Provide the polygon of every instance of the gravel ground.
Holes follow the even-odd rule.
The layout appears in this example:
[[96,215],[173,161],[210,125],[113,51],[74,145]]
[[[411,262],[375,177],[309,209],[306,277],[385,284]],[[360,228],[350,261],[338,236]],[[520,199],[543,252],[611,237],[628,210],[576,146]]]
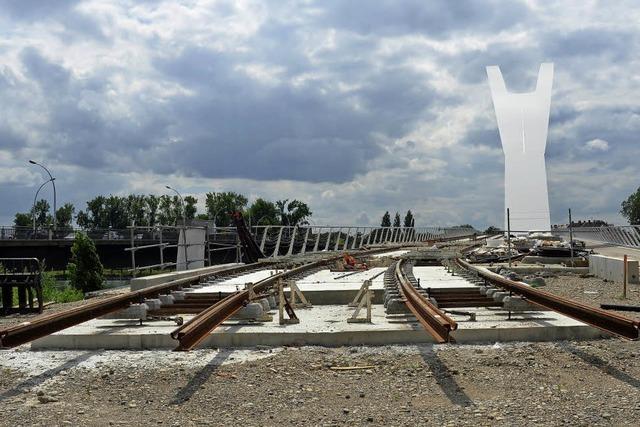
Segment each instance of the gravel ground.
[[[561,276],[545,278],[547,286],[540,288],[540,289],[597,307],[602,303],[625,305],[636,305],[640,306],[640,285],[636,284],[629,284],[627,290],[627,299],[622,299],[622,284],[610,282],[596,277],[582,277],[579,275],[561,275]],[[625,312],[611,311],[632,318],[640,318],[640,312]]]
[[[19,349],[0,353],[0,424],[9,426],[96,425],[158,425],[181,426],[218,425],[636,425],[640,415],[640,366],[638,362],[639,343],[611,339],[602,341],[470,346],[409,346],[337,348],[333,349],[313,347],[232,351],[199,350],[191,353],[106,351],[100,352],[32,352]],[[334,370],[346,366],[363,368],[351,370]]]
[[[577,342],[499,344],[482,346],[455,345],[330,348],[315,347],[231,350],[200,350],[188,353],[161,351],[58,351],[32,352],[26,347],[0,352],[0,425],[15,426],[138,425],[194,426],[207,425],[457,425],[637,425],[640,418],[640,343],[613,339]],[[542,289],[597,306],[602,302],[640,304],[640,286],[630,285],[629,299],[620,300],[621,286],[599,279],[568,275],[545,279],[548,285]],[[47,310],[59,310],[79,303],[53,305]],[[8,320],[23,321],[27,316],[16,316]],[[342,367],[356,367],[351,370],[337,370]]]

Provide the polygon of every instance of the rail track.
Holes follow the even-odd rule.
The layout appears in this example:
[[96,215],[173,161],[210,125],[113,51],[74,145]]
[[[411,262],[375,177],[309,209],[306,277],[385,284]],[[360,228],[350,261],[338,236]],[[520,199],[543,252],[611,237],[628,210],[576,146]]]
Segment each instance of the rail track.
[[[213,330],[243,307],[250,300],[249,290],[242,290],[229,295],[198,314],[172,332],[171,337],[179,341],[176,351],[187,351],[192,349],[204,340]],[[300,276],[321,268],[332,262],[340,259],[342,255],[333,255],[326,258],[301,265],[295,268],[274,275],[253,284],[253,293],[265,293],[280,281]],[[391,247],[360,251],[353,256],[362,257],[395,250],[402,247],[402,244]]]
[[[239,310],[248,302],[250,297],[248,288],[229,295],[195,316],[186,323],[182,325],[171,333],[172,338],[178,340],[179,344],[175,351],[187,351],[192,349],[205,339],[209,334],[213,330],[223,322]],[[333,257],[326,259],[304,264],[295,268],[274,275],[253,284],[253,291],[258,294],[266,292],[281,280],[289,279],[325,266],[329,262],[339,258]]]
[[599,308],[590,306],[534,288],[523,283],[514,281],[506,278],[485,268],[473,265],[458,257],[453,263],[459,268],[473,273],[476,277],[484,279],[486,285],[491,284],[523,297],[527,300],[539,306],[552,310],[610,333],[629,339],[639,339],[640,321],[628,318],[617,314],[611,313]]
[[395,279],[400,293],[407,307],[429,334],[434,338],[437,343],[444,343],[452,340],[450,333],[457,329],[457,323],[451,318],[431,302],[426,296],[423,289],[421,289],[415,280],[411,280],[410,273],[407,271],[410,266],[407,261],[403,259],[397,262],[393,267],[395,275]]
[[223,277],[235,274],[250,272],[274,265],[274,262],[262,262],[226,268],[188,278],[179,279],[163,284],[95,301],[67,310],[55,313],[45,314],[19,324],[13,325],[0,330],[0,348],[12,348],[51,334],[81,323],[128,307],[132,304],[140,303],[147,299],[196,284],[202,280],[213,276],[218,277]]
[[[0,329],[0,348],[12,348],[104,315],[127,308],[132,304],[141,303],[146,299],[168,294],[172,291],[190,287],[212,277],[220,278],[242,273],[246,273],[276,266],[280,267],[288,262],[267,261],[226,268],[187,278],[179,279],[163,284],[87,303],[80,306],[59,312],[42,315],[21,323]],[[201,341],[205,335],[219,324],[214,321],[220,315],[226,319],[241,307],[247,300],[248,294],[242,290],[221,299],[210,305],[205,306],[194,303],[191,312],[199,313],[174,333],[180,342],[178,349],[185,347],[193,348],[187,343]],[[289,278],[301,272],[339,259],[340,255],[332,254],[317,261],[313,261],[256,283],[255,292],[261,292],[279,280]],[[357,251],[353,254],[358,256],[372,255],[377,253],[396,250],[404,245],[394,245],[389,247]],[[206,304],[211,301],[210,294],[201,301]],[[198,333],[204,334],[201,338]],[[213,325],[207,330],[208,325]]]

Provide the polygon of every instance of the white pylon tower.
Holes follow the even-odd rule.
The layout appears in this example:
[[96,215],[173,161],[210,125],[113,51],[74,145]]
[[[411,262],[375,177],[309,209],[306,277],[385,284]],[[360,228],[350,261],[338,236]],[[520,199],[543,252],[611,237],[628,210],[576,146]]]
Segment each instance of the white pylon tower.
[[518,231],[550,230],[550,219],[545,157],[553,76],[553,63],[543,63],[540,67],[535,91],[526,93],[514,93],[508,92],[499,66],[490,66],[486,68],[505,159],[505,209],[510,208],[511,230]]

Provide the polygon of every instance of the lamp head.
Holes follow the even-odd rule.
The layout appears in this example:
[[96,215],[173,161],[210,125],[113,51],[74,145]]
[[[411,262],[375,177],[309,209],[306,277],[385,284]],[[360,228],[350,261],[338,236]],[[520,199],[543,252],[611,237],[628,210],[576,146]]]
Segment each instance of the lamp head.
[[38,163],[32,160],[28,160],[29,162],[30,163],[35,165],[36,164]]
[[165,188],[171,190],[173,189],[168,185],[165,185]]

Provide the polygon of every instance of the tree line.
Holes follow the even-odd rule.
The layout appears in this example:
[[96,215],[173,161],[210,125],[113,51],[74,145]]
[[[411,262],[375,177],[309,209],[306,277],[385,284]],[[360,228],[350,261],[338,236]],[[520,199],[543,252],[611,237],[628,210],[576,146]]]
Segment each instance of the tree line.
[[[401,219],[400,215],[397,211],[394,217],[393,226],[391,222],[391,217],[388,210],[383,215],[381,221],[381,227],[390,227],[399,228],[401,225]],[[408,228],[413,228],[415,224],[415,220],[411,210],[407,210],[403,223],[403,227]]]
[[[248,197],[234,192],[210,192],[205,195],[205,213],[198,213],[198,198],[191,196],[185,196],[182,204],[179,196],[133,194],[126,196],[97,196],[86,203],[86,208],[77,212],[74,204],[66,203],[55,211],[58,228],[70,228],[74,219],[79,227],[86,229],[124,229],[133,222],[138,226],[175,225],[182,222],[184,205],[184,219],[188,222],[195,219],[210,220],[217,226],[228,226],[233,224],[232,213],[240,211],[250,225],[293,225],[303,224],[312,216],[312,212],[307,204],[301,201],[288,199],[273,201],[259,198],[249,205]],[[15,213],[14,226],[31,227],[34,221],[37,228],[49,228],[54,224],[49,202],[41,198],[28,213]]]

